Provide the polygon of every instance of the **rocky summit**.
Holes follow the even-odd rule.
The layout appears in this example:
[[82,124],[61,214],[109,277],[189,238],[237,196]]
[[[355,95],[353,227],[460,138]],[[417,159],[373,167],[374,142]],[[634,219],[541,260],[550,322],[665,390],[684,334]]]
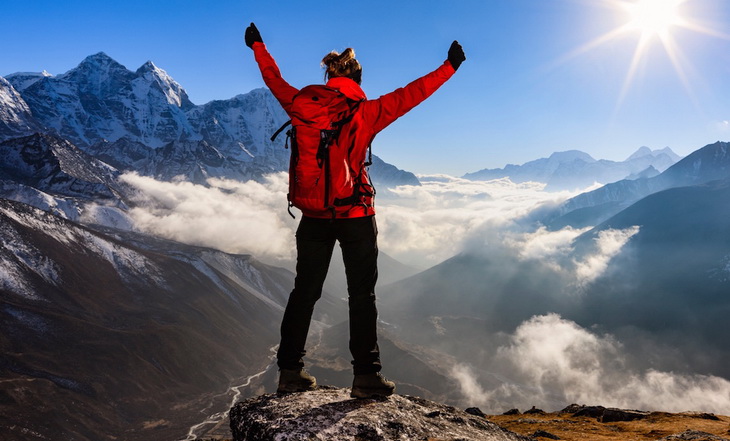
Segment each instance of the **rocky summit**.
[[377,441],[401,440],[464,441],[527,441],[532,439],[506,430],[477,415],[419,398],[405,395],[395,395],[381,400],[367,399],[363,400],[351,399],[348,389],[323,386],[314,391],[292,394],[267,394],[237,403],[230,411],[230,424],[234,441],[277,441],[300,440]]

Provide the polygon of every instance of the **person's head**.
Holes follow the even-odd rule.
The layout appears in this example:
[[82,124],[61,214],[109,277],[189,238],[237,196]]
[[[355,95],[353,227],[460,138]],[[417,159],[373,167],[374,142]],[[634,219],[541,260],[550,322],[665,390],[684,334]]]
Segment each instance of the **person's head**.
[[355,58],[355,51],[351,48],[347,48],[344,52],[340,53],[333,51],[328,54],[323,58],[321,63],[325,70],[325,80],[336,77],[346,77],[351,79],[358,84],[361,84],[362,74],[362,68],[360,64]]

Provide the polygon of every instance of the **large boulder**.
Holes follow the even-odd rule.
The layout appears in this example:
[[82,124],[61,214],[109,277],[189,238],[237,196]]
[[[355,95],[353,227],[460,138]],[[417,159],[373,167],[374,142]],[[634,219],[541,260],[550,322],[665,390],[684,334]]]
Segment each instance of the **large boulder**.
[[325,386],[313,391],[294,394],[268,394],[246,400],[235,405],[230,412],[230,424],[234,441],[287,441],[292,440],[385,441],[406,439],[413,440],[427,439],[471,441],[529,441],[530,438],[505,430],[481,417],[450,407],[412,396],[396,395],[380,400],[367,399],[363,400],[350,399],[349,390]]

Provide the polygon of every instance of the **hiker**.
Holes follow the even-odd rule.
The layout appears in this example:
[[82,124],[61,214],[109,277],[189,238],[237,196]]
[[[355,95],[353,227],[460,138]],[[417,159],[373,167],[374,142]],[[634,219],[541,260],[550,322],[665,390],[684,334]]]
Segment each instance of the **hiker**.
[[[277,393],[313,390],[317,380],[304,369],[305,344],[315,303],[320,298],[335,243],[339,241],[344,261],[349,299],[350,350],[353,358],[354,377],[351,394],[354,399],[392,395],[396,385],[381,375],[381,363],[377,338],[377,312],[374,288],[377,280],[377,229],[373,202],[374,192],[367,175],[366,156],[375,135],[428,97],[450,78],[466,58],[458,42],[454,41],[448,51],[448,59],[437,69],[405,86],[374,100],[368,100],[361,87],[362,69],[351,47],[341,53],[331,52],[324,57],[322,64],[325,69],[326,87],[318,86],[326,92],[332,90],[342,96],[344,118],[334,123],[333,140],[323,141],[318,148],[326,153],[317,155],[317,162],[327,161],[336,154],[347,155],[328,168],[333,168],[345,161],[349,169],[341,173],[350,180],[351,197],[331,198],[320,206],[297,205],[297,186],[301,184],[294,161],[304,161],[302,154],[298,156],[296,143],[303,144],[299,132],[292,136],[292,163],[290,167],[290,202],[302,210],[302,217],[296,233],[297,258],[295,283],[287,304],[281,326],[281,340],[277,355],[277,362],[280,372]],[[274,60],[268,52],[257,27],[252,22],[245,32],[245,44],[252,49],[265,83],[290,117],[295,130],[304,130],[307,118],[301,114],[296,99],[300,91],[284,80]],[[324,192],[326,196],[330,185],[334,188],[338,186],[327,181]],[[309,105],[321,99],[315,95],[309,99]],[[311,179],[314,186],[321,179]]]

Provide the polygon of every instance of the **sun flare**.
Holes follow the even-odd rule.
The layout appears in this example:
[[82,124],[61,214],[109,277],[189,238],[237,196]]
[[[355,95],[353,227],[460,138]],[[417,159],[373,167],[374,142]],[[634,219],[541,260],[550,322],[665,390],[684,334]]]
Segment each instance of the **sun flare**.
[[730,39],[727,33],[710,28],[687,15],[691,11],[696,13],[700,11],[698,4],[702,0],[601,0],[607,6],[615,12],[623,14],[625,20],[621,25],[586,43],[567,54],[559,60],[561,62],[587,52],[607,43],[628,37],[636,39],[636,44],[626,76],[616,104],[616,111],[620,107],[629,90],[640,67],[650,51],[659,44],[672,64],[677,75],[691,99],[695,99],[687,73],[691,68],[688,57],[681,51],[679,40],[683,37],[682,32],[690,31],[717,38]]
[[631,17],[627,27],[640,31],[646,37],[657,35],[665,39],[673,26],[680,25],[683,21],[678,8],[684,0],[640,0],[635,3],[628,3],[623,5]]

